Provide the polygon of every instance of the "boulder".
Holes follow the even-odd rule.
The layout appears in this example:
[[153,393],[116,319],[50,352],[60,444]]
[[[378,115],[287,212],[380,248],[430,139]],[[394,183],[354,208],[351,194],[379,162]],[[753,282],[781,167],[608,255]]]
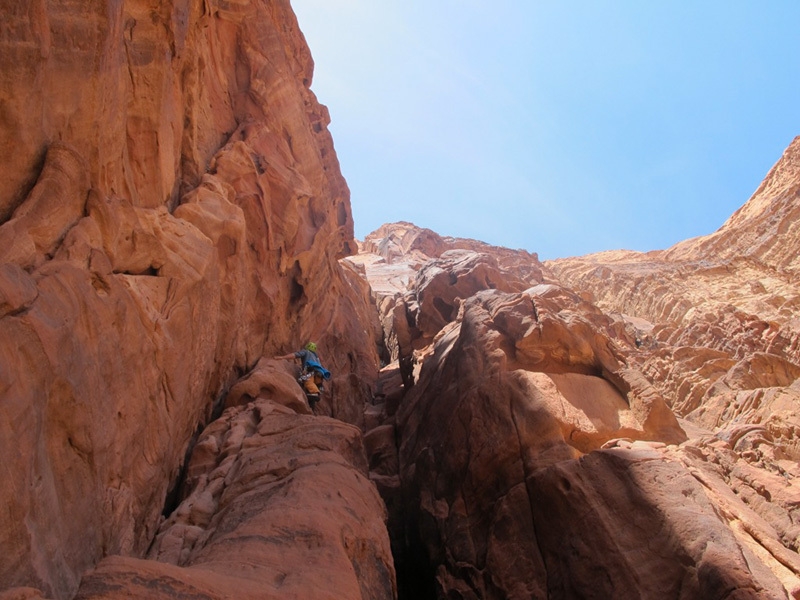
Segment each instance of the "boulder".
[[687,438],[659,395],[624,368],[623,357],[607,335],[582,316],[579,307],[538,300],[527,293],[512,294],[486,290],[465,301],[461,318],[442,332],[422,369],[419,381],[406,396],[396,415],[400,446],[400,473],[406,501],[406,539],[412,541],[406,551],[426,556],[435,575],[438,595],[461,594],[502,598],[547,597],[546,569],[539,550],[526,481],[541,469],[579,457],[618,437],[676,443]]
[[334,419],[297,415],[293,410],[272,400],[260,399],[228,409],[201,434],[188,466],[182,493],[184,499],[161,526],[146,560],[112,556],[101,561],[97,569],[84,578],[76,598],[81,600],[124,597],[171,598],[188,595],[205,598],[264,598],[389,599],[396,597],[393,566],[385,524],[386,514],[382,501],[366,473],[366,460],[359,430]]
[[537,543],[546,571],[546,598],[590,597],[630,599],[647,598],[787,598],[782,584],[737,538],[706,495],[703,485],[679,464],[666,460],[655,450],[615,449],[592,453],[578,460],[561,463],[536,472],[527,482]]

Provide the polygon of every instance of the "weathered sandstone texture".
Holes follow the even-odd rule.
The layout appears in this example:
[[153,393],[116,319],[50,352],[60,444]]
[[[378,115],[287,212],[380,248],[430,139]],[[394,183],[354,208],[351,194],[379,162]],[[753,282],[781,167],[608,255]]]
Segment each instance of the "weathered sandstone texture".
[[360,429],[337,420],[311,416],[299,417],[290,407],[296,400],[274,388],[263,392],[245,405],[232,405],[200,435],[187,469],[180,505],[162,524],[146,559],[108,557],[82,582],[77,598],[90,599],[125,597],[174,598],[189,594],[204,598],[268,598],[389,599],[395,598],[394,569],[384,520],[385,507],[369,478]]
[[[58,599],[73,596],[82,575],[105,556],[144,557],[156,533],[167,498],[177,491],[182,463],[198,431],[223,411],[227,389],[265,357],[287,353],[313,338],[334,377],[320,411],[359,425],[377,373],[377,353],[367,288],[354,272],[339,265],[337,259],[354,251],[348,189],[341,175],[327,127],[330,117],[309,90],[313,64],[287,0],[136,0],[83,2],[6,0],[0,30],[0,147],[6,149],[0,198],[0,452],[4,464],[0,524],[0,589],[29,588]],[[286,419],[303,427],[303,416]],[[293,383],[272,383],[289,391]]]
[[683,242],[667,250],[646,253],[616,252],[554,261],[546,265],[558,278],[590,298],[607,311],[619,315],[634,327],[641,349],[630,356],[652,384],[665,396],[674,412],[700,428],[696,437],[674,453],[704,485],[719,511],[745,547],[749,547],[781,579],[792,597],[800,597],[800,526],[798,468],[800,441],[800,324],[795,315],[800,292],[797,258],[800,248],[798,203],[800,198],[800,138],[796,138],[748,202],[715,233]]
[[378,334],[382,329],[384,346],[382,359],[386,362],[398,361],[407,388],[413,385],[413,372],[438,331],[446,324],[456,319],[461,302],[482,289],[498,289],[504,291],[520,291],[543,280],[541,265],[536,255],[522,250],[510,250],[467,239],[442,237],[430,230],[419,228],[410,223],[401,222],[383,226],[368,236],[360,246],[359,254],[342,261],[356,265],[371,285],[380,320]]
[[550,262],[522,272],[512,259],[518,251],[497,252],[479,242],[452,247],[436,234],[405,223],[386,225],[365,240],[358,259],[373,287],[384,330],[385,360],[397,361],[382,371],[375,400],[366,417],[371,474],[386,502],[402,597],[561,598],[800,598],[800,527],[798,470],[798,326],[790,306],[798,292],[792,257],[797,253],[795,204],[800,186],[796,140],[756,194],[719,232],[663,251],[644,254],[616,252]]
[[[356,249],[348,195],[327,128],[329,116],[309,90],[313,64],[287,0],[133,0],[81,2],[4,0],[0,37],[0,145],[9,150],[0,187],[0,451],[5,471],[0,493],[0,599],[222,598],[686,598],[800,598],[800,421],[800,295],[798,291],[800,140],[795,141],[753,197],[716,233],[652,253],[613,252],[540,264],[535,254],[449,237],[403,223],[383,226]],[[314,415],[296,381],[296,366],[273,358],[297,349],[312,338],[333,376]]]
[[800,208],[800,138],[796,138],[752,197],[716,233],[682,242],[668,250],[643,253],[624,251],[605,252],[589,256],[552,261],[546,264],[561,281],[592,295],[596,303],[603,308],[647,320],[658,326],[650,335],[656,339],[684,345],[698,339],[706,346],[713,346],[738,356],[760,349],[783,353],[795,361],[799,358],[795,315],[800,296],[797,286]]
[[530,282],[542,280],[542,268],[536,254],[521,250],[515,250],[494,246],[476,240],[441,236],[429,229],[420,228],[408,222],[398,222],[384,225],[367,236],[359,246],[359,253],[348,260],[364,266],[366,275],[374,292],[379,296],[405,293],[416,272],[429,260],[441,257],[443,253],[453,250],[468,251],[491,256],[500,268],[516,275],[518,279]]

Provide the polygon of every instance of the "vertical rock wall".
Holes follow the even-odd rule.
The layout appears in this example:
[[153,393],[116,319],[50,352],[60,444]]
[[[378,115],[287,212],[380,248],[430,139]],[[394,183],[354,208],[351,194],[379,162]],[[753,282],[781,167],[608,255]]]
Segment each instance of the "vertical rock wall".
[[54,597],[69,597],[83,572],[106,554],[143,555],[154,536],[167,493],[175,481],[195,431],[212,417],[225,390],[263,356],[291,351],[308,338],[317,341],[326,364],[335,374],[332,402],[322,403],[328,412],[357,424],[377,366],[373,333],[358,325],[365,307],[363,285],[343,272],[336,259],[354,250],[348,192],[327,129],[329,116],[309,90],[313,64],[287,0],[98,0],[4,1],[0,41],[0,146],[6,150],[0,200],[0,453],[4,458],[4,484],[0,490],[0,545],[4,558],[0,571],[2,587],[33,586]]

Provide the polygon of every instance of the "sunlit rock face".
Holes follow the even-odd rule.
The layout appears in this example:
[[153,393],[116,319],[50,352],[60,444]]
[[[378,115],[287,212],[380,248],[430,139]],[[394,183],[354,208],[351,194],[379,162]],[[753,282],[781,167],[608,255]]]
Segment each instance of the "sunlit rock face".
[[[718,233],[654,253],[614,252],[541,264],[535,254],[444,236],[403,223],[384,226],[355,250],[347,189],[327,130],[328,114],[309,90],[312,62],[287,0],[66,2],[24,2],[6,1],[0,43],[0,143],[9,151],[0,190],[0,449],[6,473],[0,492],[0,595],[9,598],[422,598],[431,597],[532,598],[765,598],[800,597],[798,394],[797,250],[798,143],[793,144],[753,198]],[[273,360],[313,339],[334,376],[313,415],[288,362]]]
[[554,261],[547,265],[569,284],[591,294],[600,306],[635,317],[644,343],[637,359],[650,380],[670,398],[675,412],[710,430],[751,423],[761,425],[770,439],[792,458],[797,459],[798,435],[797,380],[800,375],[800,326],[796,310],[800,298],[797,257],[800,252],[799,218],[800,184],[800,137],[792,143],[753,196],[716,233],[680,243],[669,250],[644,254],[624,253],[607,260],[601,270],[597,270],[601,255]]
[[714,234],[685,241],[667,250],[643,254],[630,252],[608,253],[554,261],[546,264],[559,279],[585,294],[609,312],[619,313],[636,327],[641,347],[631,358],[668,401],[676,413],[698,427],[697,436],[675,453],[705,485],[744,547],[753,549],[796,597],[800,588],[800,560],[800,517],[795,502],[800,496],[797,465],[800,434],[800,399],[798,395],[800,323],[795,316],[800,294],[797,258],[800,247],[798,202],[800,198],[800,138],[795,139],[752,197]]
[[461,302],[480,290],[520,291],[543,281],[541,265],[536,255],[523,250],[512,250],[469,239],[443,237],[428,229],[420,228],[407,221],[385,225],[368,235],[360,247],[359,254],[346,260],[361,269],[372,290],[378,310],[384,343],[383,359],[387,362],[398,361],[407,387],[413,384],[413,370],[418,362],[414,356],[430,346],[433,338],[444,325],[456,319]]
[[656,328],[649,334],[653,339],[675,345],[695,345],[721,350],[738,358],[759,350],[785,355],[797,363],[798,353],[796,314],[800,295],[797,287],[800,233],[798,200],[800,196],[800,141],[799,137],[792,143],[752,197],[716,233],[682,242],[667,250],[644,253],[617,251],[547,262],[547,266],[565,283],[591,294],[599,307],[648,320]]
[[313,63],[287,0],[222,2],[128,0],[121,2],[5,2],[0,47],[0,143],[6,152],[0,195],[0,449],[6,469],[0,496],[1,587],[28,586],[57,599],[73,595],[84,572],[105,555],[144,556],[157,531],[168,493],[177,489],[179,471],[194,435],[224,409],[225,391],[262,358],[293,351],[312,338],[333,375],[321,411],[358,425],[377,372],[375,329],[363,325],[373,319],[366,285],[352,270],[341,267],[336,259],[355,251],[347,185],[340,173],[329,132],[329,115],[309,90]]
[[[619,251],[536,264],[533,278],[509,266],[487,248],[445,246],[435,234],[421,229],[419,245],[410,224],[386,225],[367,238],[360,257],[381,309],[388,358],[399,360],[381,373],[378,401],[367,419],[371,473],[387,503],[401,592],[433,597],[538,598],[605,597],[623,598],[696,597],[800,598],[800,535],[798,445],[800,398],[796,304],[797,206],[800,187],[796,140],[750,201],[716,233],[649,254]],[[464,277],[468,262],[493,266],[492,276]],[[405,392],[396,391],[401,373]]]
[[468,251],[491,256],[494,264],[508,274],[530,283],[542,281],[542,268],[537,255],[523,250],[515,250],[490,245],[476,240],[441,236],[429,229],[418,227],[408,222],[398,222],[384,225],[368,235],[359,246],[359,254],[348,259],[365,266],[366,275],[374,292],[380,296],[392,295],[405,293],[416,272],[431,259],[439,258],[447,251]]

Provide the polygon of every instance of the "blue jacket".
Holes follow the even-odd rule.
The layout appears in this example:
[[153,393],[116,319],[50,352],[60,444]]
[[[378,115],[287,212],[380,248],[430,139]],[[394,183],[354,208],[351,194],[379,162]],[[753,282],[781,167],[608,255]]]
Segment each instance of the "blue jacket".
[[295,352],[295,356],[301,359],[303,372],[304,371],[311,369],[321,374],[326,380],[331,378],[331,373],[321,365],[320,360],[317,354],[306,349],[304,349],[299,351]]

